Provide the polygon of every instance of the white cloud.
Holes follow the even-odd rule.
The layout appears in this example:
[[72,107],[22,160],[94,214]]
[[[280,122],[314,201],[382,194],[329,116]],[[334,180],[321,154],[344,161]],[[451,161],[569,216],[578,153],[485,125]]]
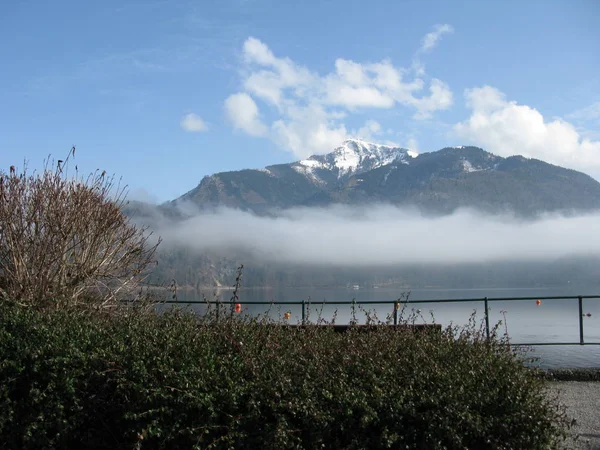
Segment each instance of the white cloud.
[[381,125],[374,120],[367,120],[364,125],[360,128],[356,134],[360,138],[366,140],[372,140],[376,135],[381,134]]
[[228,97],[225,102],[225,107],[228,118],[236,129],[240,129],[252,136],[264,136],[267,132],[267,128],[260,120],[258,107],[252,98],[247,93],[237,93]]
[[417,140],[413,137],[410,137],[407,144],[407,148],[412,151],[414,155],[417,155],[419,151],[418,144]]
[[282,93],[281,91],[283,86],[279,78],[273,72],[267,71],[261,71],[252,74],[247,78],[244,84],[245,89],[253,95],[265,101],[274,105],[279,106],[281,101]]
[[188,113],[190,114],[185,115],[182,120],[180,124],[183,129],[189,132],[203,132],[208,130],[208,127],[202,118],[193,113]]
[[376,121],[372,120],[368,120],[357,132],[353,133],[355,135],[359,138],[368,141],[373,141],[377,140],[377,136],[382,134],[382,129],[380,124]]
[[372,87],[363,87],[365,86],[356,87],[340,84],[332,84],[327,91],[328,98],[328,102],[333,105],[344,106],[351,110],[358,107],[383,108],[391,108],[394,104],[394,100],[389,96],[382,93],[377,89]]
[[573,112],[567,115],[566,117],[573,120],[590,121],[600,120],[600,100],[586,107]]
[[243,49],[244,51],[244,55],[248,62],[253,62],[257,63],[261,65],[270,66],[276,65],[277,60],[269,48],[263,43],[259,40],[253,37],[249,37],[244,43]]
[[418,111],[415,114],[415,118],[420,119],[425,119],[431,117],[434,111],[447,109],[453,104],[453,95],[447,84],[442,81],[437,79],[432,79],[430,86],[430,96],[426,97],[412,99],[412,101]]
[[422,108],[421,100],[427,100],[426,97],[419,98],[414,95],[423,89],[425,84],[422,79],[417,78],[409,82],[402,81],[403,75],[407,73],[405,69],[395,67],[387,60],[373,64],[362,64],[348,60],[338,59],[335,64],[336,71],[324,77],[321,89],[327,104],[344,107],[351,111],[357,108],[392,108],[397,104],[415,107],[418,115]]
[[305,158],[314,154],[320,154],[330,152],[345,139],[349,137],[346,128],[343,124],[337,124],[321,106],[313,104],[305,107],[290,107],[286,118],[275,121],[272,126],[272,139],[280,146],[292,152],[299,158]]
[[600,142],[583,138],[573,125],[561,119],[546,121],[540,112],[526,105],[520,105],[513,101],[507,101],[504,94],[497,89],[489,86],[465,90],[467,105],[472,111],[471,116],[465,121],[454,125],[454,131],[458,136],[501,156],[522,155],[526,157],[540,159],[558,165],[584,171],[600,171]]
[[[345,121],[349,115],[364,113],[370,109],[390,109],[403,106],[413,110],[415,119],[429,118],[436,111],[447,109],[452,105],[452,93],[447,84],[435,78],[429,79],[422,70],[407,69],[395,66],[388,60],[365,63],[339,58],[334,63],[334,68],[331,72],[320,75],[286,57],[278,57],[264,42],[250,36],[243,45],[243,66],[240,71],[244,91],[229,98],[226,102],[229,117],[235,127],[241,129],[254,136],[268,137],[284,149],[301,158],[314,154],[329,152],[349,135]],[[262,101],[269,107],[265,114],[272,120],[270,126],[263,125],[258,118],[258,108],[253,99]],[[447,25],[436,29],[437,36],[448,32]],[[376,135],[373,130],[361,129],[363,134],[368,131],[371,138]]]
[[429,33],[423,38],[420,51],[424,52],[429,51],[435,47],[443,35],[448,33],[452,33],[454,30],[452,26],[448,24],[444,24],[442,25],[436,25],[434,31]]
[[336,72],[339,78],[351,86],[360,86],[368,83],[369,79],[363,66],[353,61],[341,59],[337,59],[335,62]]
[[300,90],[315,83],[315,76],[309,70],[296,64],[288,58],[276,58],[266,44],[255,38],[251,37],[245,41],[243,48],[244,59],[249,68],[244,84],[245,89],[254,96],[279,107],[286,88]]

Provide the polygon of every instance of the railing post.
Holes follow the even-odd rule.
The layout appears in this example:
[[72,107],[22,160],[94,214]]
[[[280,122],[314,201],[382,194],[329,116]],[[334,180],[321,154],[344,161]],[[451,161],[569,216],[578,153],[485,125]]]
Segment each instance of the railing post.
[[305,300],[302,300],[302,325],[305,325]]
[[398,309],[399,301],[395,301],[394,304],[393,317],[393,321],[394,325],[397,325],[398,323]]
[[580,341],[580,345],[584,345],[584,338],[583,317],[583,300],[581,296],[578,297],[579,315],[579,323]]
[[484,299],[485,315],[486,330],[486,334],[488,341],[490,338],[490,329],[489,322],[488,303],[488,299],[486,296]]

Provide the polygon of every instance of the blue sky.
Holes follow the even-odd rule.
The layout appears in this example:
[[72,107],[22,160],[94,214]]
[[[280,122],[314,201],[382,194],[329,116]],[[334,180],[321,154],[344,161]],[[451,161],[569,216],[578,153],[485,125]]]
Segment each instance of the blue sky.
[[474,144],[500,155],[522,154],[580,170],[600,179],[600,3],[596,0],[544,1],[378,1],[326,0],[297,2],[257,0],[131,0],[92,2],[69,0],[9,0],[0,4],[0,168],[28,160],[31,168],[38,168],[49,154],[59,159],[75,144],[80,171],[103,169],[122,177],[131,189],[131,197],[159,201],[172,199],[195,187],[204,175],[227,170],[263,167],[333,150],[346,137],[358,137],[382,143],[392,143],[423,152],[454,145]]

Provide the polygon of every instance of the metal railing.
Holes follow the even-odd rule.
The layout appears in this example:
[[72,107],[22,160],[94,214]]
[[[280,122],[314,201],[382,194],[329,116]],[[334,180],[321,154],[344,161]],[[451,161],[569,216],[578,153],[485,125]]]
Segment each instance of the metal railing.
[[228,301],[188,300],[184,301],[176,300],[168,300],[161,303],[168,304],[196,304],[230,306],[233,315],[235,304],[244,305],[276,305],[297,306],[301,305],[302,309],[301,324],[305,325],[307,317],[307,307],[315,305],[393,305],[393,324],[398,326],[398,315],[399,305],[438,303],[475,303],[479,302],[484,304],[484,314],[486,334],[489,339],[490,335],[489,308],[490,302],[505,301],[530,301],[553,300],[577,300],[578,304],[579,332],[579,341],[569,342],[538,342],[510,343],[516,346],[553,346],[576,345],[600,345],[600,342],[585,342],[584,335],[584,317],[591,317],[591,314],[583,314],[583,300],[599,300],[600,296],[586,295],[586,296],[511,297],[438,299],[414,300],[403,298],[392,300],[373,300],[359,301],[355,299],[348,301],[314,301],[310,300],[294,301]]

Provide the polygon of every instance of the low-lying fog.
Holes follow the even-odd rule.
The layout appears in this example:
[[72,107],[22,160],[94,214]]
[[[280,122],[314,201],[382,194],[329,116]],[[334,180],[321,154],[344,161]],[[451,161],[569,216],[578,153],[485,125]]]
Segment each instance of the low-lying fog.
[[445,217],[426,217],[416,210],[382,205],[370,207],[337,206],[328,208],[297,208],[283,211],[276,217],[266,217],[228,208],[221,208],[212,212],[200,213],[184,221],[176,222],[162,218],[154,224],[154,232],[163,238],[163,246],[180,246],[200,252],[242,252],[262,261],[310,265],[347,266],[361,267],[418,263],[474,263],[478,262],[551,260],[565,257],[600,255],[600,214],[571,217],[549,214],[534,221],[518,219],[512,214],[487,215],[471,210],[462,210]]

